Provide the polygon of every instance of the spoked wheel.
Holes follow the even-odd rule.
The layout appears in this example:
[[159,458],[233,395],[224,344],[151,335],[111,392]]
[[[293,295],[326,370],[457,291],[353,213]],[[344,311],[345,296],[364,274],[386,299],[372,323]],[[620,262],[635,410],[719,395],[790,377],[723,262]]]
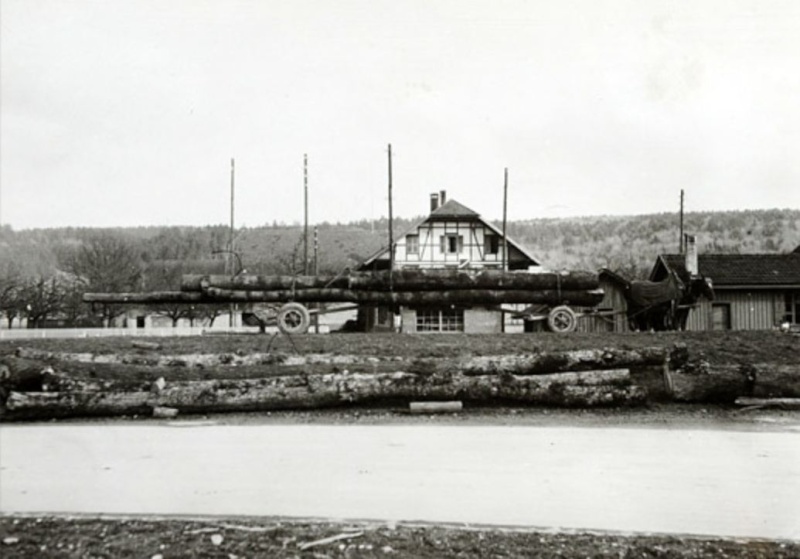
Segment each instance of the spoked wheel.
[[549,313],[547,317],[547,324],[550,331],[555,332],[571,332],[575,330],[577,326],[577,317],[574,311],[569,307],[564,305],[553,308]]
[[306,332],[310,324],[310,315],[306,307],[299,303],[287,303],[278,311],[277,320],[277,324],[280,331],[286,334],[301,334]]

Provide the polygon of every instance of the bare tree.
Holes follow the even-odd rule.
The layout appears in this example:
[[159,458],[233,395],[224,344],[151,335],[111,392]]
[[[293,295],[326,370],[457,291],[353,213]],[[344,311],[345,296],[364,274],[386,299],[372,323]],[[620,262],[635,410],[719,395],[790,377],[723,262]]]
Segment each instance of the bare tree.
[[215,320],[220,316],[229,312],[229,305],[225,304],[215,304],[202,304],[195,306],[195,310],[197,318],[207,321],[209,327],[213,326]]
[[[141,286],[142,268],[140,256],[132,244],[120,235],[101,231],[92,235],[78,247],[63,256],[62,268],[74,275],[88,292],[115,292],[138,291]],[[116,317],[124,313],[124,308],[119,305],[103,305],[99,311],[106,326]]]
[[28,320],[28,328],[39,328],[47,318],[59,311],[62,303],[64,290],[56,277],[47,278],[41,277],[33,279],[26,283],[22,291],[22,298],[25,303],[25,308]]
[[0,272],[0,314],[3,314],[8,322],[8,329],[12,327],[14,319],[19,316],[24,306],[22,299],[23,280],[21,275],[13,265],[7,264]]
[[[145,291],[167,291],[179,289],[181,280],[184,270],[185,263],[179,260],[154,261],[145,268],[142,282]],[[173,328],[177,326],[181,318],[187,318],[193,321],[196,316],[195,306],[183,303],[164,303],[152,306],[153,312],[158,315],[167,317],[171,319]]]

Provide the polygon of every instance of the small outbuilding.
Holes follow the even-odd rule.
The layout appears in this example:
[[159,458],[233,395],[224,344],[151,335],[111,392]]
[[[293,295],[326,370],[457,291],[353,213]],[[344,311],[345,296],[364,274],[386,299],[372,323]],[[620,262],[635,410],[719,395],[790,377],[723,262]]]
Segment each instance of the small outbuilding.
[[[702,299],[690,313],[687,322],[687,330],[760,330],[776,328],[783,324],[800,325],[800,247],[793,252],[786,254],[698,254],[697,259],[698,273],[712,280],[715,294],[713,302]],[[658,257],[649,278],[657,282],[666,277],[670,269],[676,272],[680,278],[685,280],[689,275],[684,256],[679,254],[665,254]]]

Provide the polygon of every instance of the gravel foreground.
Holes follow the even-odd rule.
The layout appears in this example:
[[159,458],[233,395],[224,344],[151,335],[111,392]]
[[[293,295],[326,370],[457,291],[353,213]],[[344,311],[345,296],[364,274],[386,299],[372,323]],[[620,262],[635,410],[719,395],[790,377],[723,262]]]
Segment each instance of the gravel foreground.
[[800,542],[705,538],[668,535],[640,535],[597,533],[566,533],[508,528],[504,529],[469,526],[424,525],[356,522],[297,521],[281,519],[233,518],[191,519],[104,518],[43,516],[0,516],[0,556],[11,558],[137,558],[160,559],[195,557],[231,559],[267,558],[511,558],[533,557],[588,558],[800,558]]

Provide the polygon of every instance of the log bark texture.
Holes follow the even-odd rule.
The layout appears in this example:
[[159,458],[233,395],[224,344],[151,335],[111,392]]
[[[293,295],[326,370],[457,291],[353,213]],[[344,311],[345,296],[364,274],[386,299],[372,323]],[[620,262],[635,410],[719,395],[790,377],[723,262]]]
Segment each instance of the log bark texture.
[[739,397],[782,398],[800,398],[800,365],[755,364],[747,365],[710,365],[706,363],[695,363],[689,362],[683,368],[668,372],[671,382],[675,399],[690,402],[713,402],[732,403]]
[[331,276],[243,275],[236,276],[216,275],[183,275],[180,291],[202,291],[208,287],[230,290],[278,291],[282,290],[327,288],[372,291],[419,291],[452,289],[457,290],[487,289],[494,290],[591,290],[599,288],[599,274],[587,271],[570,271],[537,273],[519,272],[506,272],[495,270],[472,271],[458,270],[397,270],[390,275],[386,272],[351,272],[346,275]]
[[263,291],[257,290],[228,290],[209,287],[203,293],[206,302],[221,302],[244,303],[250,302],[277,303],[292,301],[304,303],[313,302],[347,302],[378,305],[410,305],[431,306],[456,304],[473,305],[526,304],[539,303],[552,305],[567,304],[575,306],[595,306],[601,302],[604,294],[602,289],[588,290],[497,290],[486,289],[425,291],[399,291],[389,292],[326,288],[312,289]]
[[525,354],[507,354],[456,358],[380,359],[372,356],[329,354],[288,355],[264,353],[256,353],[241,355],[229,354],[161,355],[73,353],[63,352],[51,352],[28,348],[17,348],[17,356],[30,360],[39,360],[42,368],[52,364],[59,369],[69,369],[69,362],[139,365],[158,367],[173,367],[178,363],[186,367],[208,367],[274,365],[283,365],[296,367],[322,365],[358,367],[364,365],[373,370],[383,364],[396,368],[400,362],[411,372],[426,374],[440,374],[459,373],[467,375],[485,375],[505,373],[519,375],[545,374],[558,372],[663,366],[669,354],[668,350],[656,347],[633,350],[623,350],[613,348]]
[[163,291],[157,291],[153,292],[131,292],[109,293],[83,293],[83,301],[89,303],[116,304],[198,304],[211,301],[206,301],[203,293],[197,292]]
[[[464,375],[486,375],[507,373],[518,375],[528,375],[545,374],[564,371],[588,371],[613,368],[614,369],[663,365],[669,352],[661,348],[645,348],[637,350],[608,349],[564,351],[522,355],[477,356],[455,360],[450,364],[446,362],[433,363],[434,369],[454,367]],[[415,370],[424,365],[425,361],[421,360],[414,364]]]
[[666,370],[665,374],[672,391],[672,397],[677,401],[688,402],[733,403],[738,397],[752,395],[755,379],[746,367],[735,365],[711,365],[707,363],[689,363],[683,368],[676,370]]
[[753,396],[765,398],[800,398],[800,365],[756,364],[744,367],[747,372],[751,374],[754,379]]
[[44,374],[50,368],[47,364],[37,360],[23,359],[12,356],[0,356],[0,388],[4,388],[7,390],[42,390]]
[[6,403],[6,414],[11,418],[34,418],[150,414],[155,407],[175,408],[182,413],[209,413],[231,411],[265,411],[287,409],[305,409],[380,401],[412,400],[512,401],[538,405],[577,407],[635,405],[644,402],[646,395],[641,388],[630,386],[626,372],[612,371],[605,377],[577,372],[535,376],[494,375],[482,377],[422,375],[402,372],[379,374],[336,374],[277,377],[251,380],[199,381],[167,384],[162,391],[114,392],[11,392]]

